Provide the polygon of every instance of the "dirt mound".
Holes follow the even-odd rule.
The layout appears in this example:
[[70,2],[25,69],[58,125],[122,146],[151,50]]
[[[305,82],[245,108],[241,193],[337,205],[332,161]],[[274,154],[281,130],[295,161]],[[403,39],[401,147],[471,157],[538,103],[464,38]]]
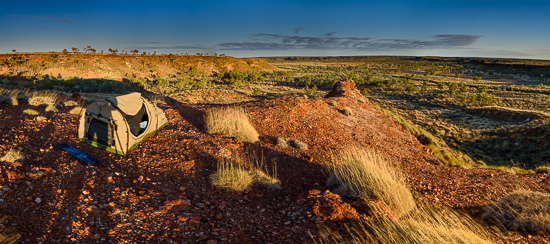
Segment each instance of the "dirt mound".
[[354,99],[364,99],[364,97],[357,88],[354,81],[347,79],[349,80],[344,80],[339,82],[334,85],[332,90],[325,96],[325,98],[336,97],[348,97]]
[[[46,112],[44,108],[23,104],[15,106],[0,103],[0,156],[11,150],[20,150],[25,158],[18,165],[0,161],[1,202],[0,213],[9,217],[5,222],[22,234],[21,242],[110,242],[121,241],[150,243],[176,241],[180,242],[209,241],[247,243],[311,243],[310,234],[318,235],[316,219],[311,218],[312,206],[317,206],[317,217],[339,221],[373,210],[374,202],[347,204],[338,196],[326,191],[326,164],[332,164],[332,153],[346,146],[358,146],[377,151],[402,171],[412,190],[428,200],[466,209],[479,208],[519,187],[544,192],[550,191],[550,177],[544,174],[526,175],[487,170],[472,170],[433,164],[435,157],[408,132],[373,107],[368,101],[362,102],[344,97],[335,97],[327,99],[281,98],[237,104],[246,109],[252,123],[261,137],[255,144],[246,144],[237,139],[204,133],[203,121],[205,111],[216,105],[171,103],[158,105],[164,110],[170,124],[141,143],[125,158],[90,146],[74,139],[78,128],[79,116],[70,114],[70,107],[59,108],[59,112]],[[258,187],[245,194],[227,193],[212,187],[208,177],[216,171],[216,161],[229,150],[234,155],[245,155],[251,151],[262,156],[264,165],[271,172],[275,168],[283,189],[277,193]],[[95,166],[86,166],[54,146],[67,143],[89,154],[102,163]],[[291,147],[281,148],[276,145],[278,136],[307,143],[307,151]],[[42,118],[22,113],[29,108],[37,110]],[[341,106],[353,109],[353,115],[345,116],[340,111]]]

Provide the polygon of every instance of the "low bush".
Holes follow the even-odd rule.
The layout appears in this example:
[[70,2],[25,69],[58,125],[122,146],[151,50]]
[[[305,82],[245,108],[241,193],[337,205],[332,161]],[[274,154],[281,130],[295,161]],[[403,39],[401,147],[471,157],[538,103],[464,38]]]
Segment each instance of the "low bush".
[[335,157],[336,166],[332,168],[332,172],[327,181],[327,185],[336,193],[345,197],[360,198],[373,198],[381,201],[400,214],[404,214],[409,212],[415,208],[415,202],[412,194],[405,184],[401,177],[388,164],[380,155],[368,150],[355,148],[351,148],[343,151]]
[[222,134],[231,137],[237,138],[244,142],[248,142],[253,143],[259,140],[259,136],[255,129],[249,121],[248,117],[244,109],[236,107],[216,107],[218,108],[213,108],[207,111],[205,117],[205,125],[207,133],[214,134]]
[[509,231],[519,231],[529,233],[538,233],[542,232],[546,233],[550,233],[550,194],[525,190],[518,190],[504,197],[500,200],[484,208],[482,216],[483,219],[502,227]]

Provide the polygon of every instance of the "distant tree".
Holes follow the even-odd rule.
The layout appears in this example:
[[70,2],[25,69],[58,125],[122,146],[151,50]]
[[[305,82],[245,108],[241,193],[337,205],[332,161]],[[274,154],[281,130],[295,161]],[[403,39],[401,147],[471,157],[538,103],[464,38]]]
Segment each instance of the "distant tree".
[[118,53],[118,49],[113,49],[109,48],[108,50],[111,54],[116,55]]
[[63,49],[62,53],[63,51],[63,54],[67,54],[68,53],[67,49]]
[[134,55],[137,55],[139,52],[139,50],[135,49],[129,51]]
[[87,50],[91,51],[90,52],[95,54],[97,51],[96,49],[92,48],[91,48]]
[[16,51],[16,49],[12,49],[12,52],[15,53]]
[[143,52],[142,55],[147,55],[147,53],[145,52]]
[[79,49],[75,47],[72,47],[72,52],[75,53],[79,52]]
[[103,54],[104,52],[104,50],[100,50],[102,51],[99,53]]
[[156,55],[156,51],[154,51],[153,55]]

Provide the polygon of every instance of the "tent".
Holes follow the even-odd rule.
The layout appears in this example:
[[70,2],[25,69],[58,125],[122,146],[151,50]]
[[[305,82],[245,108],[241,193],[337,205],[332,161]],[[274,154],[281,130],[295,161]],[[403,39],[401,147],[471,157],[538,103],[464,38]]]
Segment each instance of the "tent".
[[78,138],[93,146],[124,156],[142,141],[167,124],[167,120],[162,110],[142,97],[140,93],[132,93],[125,95],[119,96],[97,101],[89,105],[81,116],[78,134]]

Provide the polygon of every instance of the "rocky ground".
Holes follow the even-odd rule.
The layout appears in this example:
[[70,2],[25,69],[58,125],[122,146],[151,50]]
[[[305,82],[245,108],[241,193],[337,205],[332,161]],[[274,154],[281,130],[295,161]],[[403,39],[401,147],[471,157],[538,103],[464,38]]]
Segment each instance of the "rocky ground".
[[[0,213],[9,217],[4,224],[14,227],[21,235],[20,243],[55,242],[146,242],[267,243],[312,243],[312,236],[319,236],[318,226],[353,221],[361,211],[358,203],[349,202],[330,192],[325,185],[327,174],[326,165],[331,163],[332,154],[345,147],[358,146],[376,150],[402,170],[414,194],[431,202],[439,202],[458,209],[465,209],[476,218],[482,207],[517,189],[527,189],[550,193],[550,174],[514,174],[501,171],[459,168],[437,164],[429,149],[418,142],[416,138],[377,110],[365,98],[337,97],[317,99],[287,97],[239,103],[247,110],[252,123],[260,135],[260,141],[254,144],[245,144],[235,138],[206,134],[202,123],[205,110],[216,105],[173,102],[159,105],[166,113],[170,124],[143,142],[125,158],[90,146],[76,139],[79,116],[68,113],[71,108],[63,108],[56,112],[44,112],[44,108],[23,104],[15,106],[0,104],[0,156],[12,149],[21,150],[25,158],[17,163],[0,162]],[[245,163],[249,154],[260,155],[269,172],[275,169],[284,189],[277,192],[258,187],[241,194],[224,192],[211,186],[208,176],[216,171],[216,161],[222,157],[241,157]],[[102,161],[98,166],[86,166],[55,146],[63,143],[71,145]],[[506,240],[525,242],[546,242],[550,236],[542,234],[534,236],[510,233]],[[282,149],[277,146],[277,137],[296,139],[309,145],[307,151],[290,147]],[[33,116],[22,114],[27,107],[38,110],[47,120],[38,120]],[[346,106],[354,113],[347,116],[342,112]]]

